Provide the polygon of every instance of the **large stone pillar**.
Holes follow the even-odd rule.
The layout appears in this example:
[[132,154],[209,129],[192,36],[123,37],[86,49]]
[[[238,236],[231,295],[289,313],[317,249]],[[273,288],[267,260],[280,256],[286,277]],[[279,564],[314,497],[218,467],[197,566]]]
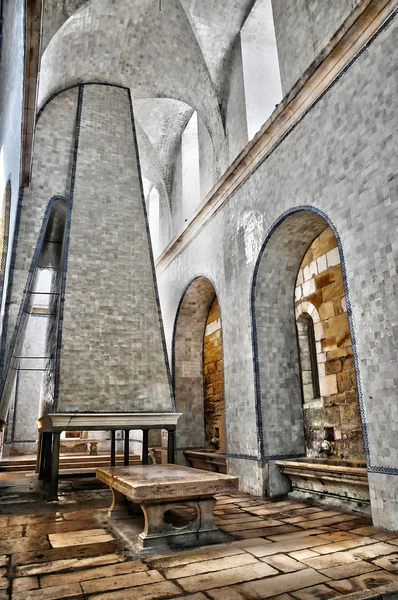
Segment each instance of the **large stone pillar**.
[[[147,219],[142,190],[141,177],[132,106],[129,91],[115,86],[88,84],[57,95],[44,109],[37,124],[32,180],[21,205],[20,234],[16,241],[13,285],[7,313],[9,327],[4,350],[4,366],[0,415],[5,420],[9,401],[7,390],[11,388],[16,358],[24,337],[30,312],[29,302],[38,268],[54,254],[53,246],[58,248],[51,293],[51,321],[48,326],[46,355],[50,357],[47,362],[39,418],[51,413],[113,414],[118,413],[169,413],[174,411]],[[99,429],[109,429],[104,422]]]

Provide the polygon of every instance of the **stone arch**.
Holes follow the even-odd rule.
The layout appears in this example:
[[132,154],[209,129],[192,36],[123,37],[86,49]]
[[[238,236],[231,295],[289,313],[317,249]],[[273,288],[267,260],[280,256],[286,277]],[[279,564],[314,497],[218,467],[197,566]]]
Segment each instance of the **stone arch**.
[[[175,0],[169,3],[167,11],[159,12],[156,0],[143,3],[136,0],[121,0],[116,3],[110,3],[106,0],[99,0],[95,2],[89,1],[67,20],[52,38],[42,56],[40,84],[38,95],[39,108],[55,93],[72,85],[90,82],[111,83],[130,88],[134,100],[151,97],[164,97],[182,101],[194,108],[201,117],[209,133],[221,170],[225,167],[226,155],[225,134],[217,96],[201,49],[191,25],[179,1]],[[175,39],[185,47],[183,63],[179,64],[174,49]],[[73,45],[75,55],[73,71],[66,63]],[[86,22],[85,35],[81,35],[81,22]],[[159,39],[165,39],[165,46],[157,44]],[[141,51],[143,46],[149,49],[144,56]],[[121,20],[125,21],[126,27],[120,28]],[[88,62],[87,53],[94,57]],[[145,26],[150,18],[151,28]]]
[[365,454],[368,446],[356,348],[351,309],[347,287],[344,257],[340,238],[333,224],[325,214],[309,205],[289,210],[281,216],[270,229],[262,247],[254,272],[252,292],[252,319],[256,397],[260,445],[263,458],[273,460],[280,458],[302,456],[305,452],[301,383],[299,368],[298,346],[296,341],[294,301],[294,290],[297,273],[302,260],[310,244],[329,226],[335,235],[339,250],[355,366]]
[[173,383],[177,412],[183,413],[178,423],[176,440],[177,456],[178,462],[185,463],[183,449],[203,449],[205,445],[204,385],[203,368],[203,353],[204,337],[207,318],[214,299],[218,296],[214,285],[207,277],[199,276],[189,283],[185,289],[178,307],[174,326],[172,354],[173,360]]

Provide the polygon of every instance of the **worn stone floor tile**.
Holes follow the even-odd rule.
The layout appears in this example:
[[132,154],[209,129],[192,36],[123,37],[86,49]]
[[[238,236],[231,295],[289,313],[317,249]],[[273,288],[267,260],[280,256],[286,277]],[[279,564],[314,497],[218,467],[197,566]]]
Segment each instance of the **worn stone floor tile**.
[[139,560],[133,560],[106,566],[102,566],[95,568],[76,571],[70,573],[47,575],[41,576],[40,581],[42,588],[51,587],[57,585],[66,585],[72,583],[81,582],[108,577],[114,577],[118,575],[147,571],[148,567]]
[[217,500],[217,505],[216,503],[217,508],[225,507],[226,505],[233,504],[237,504],[239,500],[240,500],[244,501],[248,499],[243,497],[241,498],[231,498],[223,500]]
[[87,510],[68,511],[70,512],[67,511],[63,513],[63,519],[67,521],[79,521],[90,520],[92,517],[93,511],[89,509],[85,509]]
[[240,548],[245,548],[249,546],[271,544],[272,542],[263,538],[252,538],[248,539],[243,539],[232,542],[231,543],[232,546],[236,546]]
[[310,558],[318,556],[317,552],[313,550],[309,550],[305,549],[306,550],[301,550],[289,553],[289,556],[299,561],[302,559],[306,558]]
[[21,538],[9,540],[5,540],[0,542],[0,554],[20,553],[25,552],[42,550],[49,549],[50,545],[47,539],[43,537],[38,538]]
[[38,574],[47,574],[55,572],[61,572],[70,569],[77,569],[87,567],[105,565],[114,563],[118,563],[126,561],[126,556],[122,554],[108,554],[94,557],[59,560],[45,563],[17,566],[16,569],[16,575],[20,577]]
[[87,544],[82,546],[66,547],[38,551],[22,552],[11,554],[11,565],[27,565],[33,563],[41,563],[63,559],[80,558],[113,553],[122,549],[123,545],[120,541],[116,540],[100,543],[97,540],[95,544]]
[[58,586],[51,588],[19,592],[20,593],[13,594],[12,600],[60,600],[66,598],[74,598],[82,595],[82,587],[78,584],[72,584],[74,585],[62,586]]
[[91,544],[96,544],[98,543],[112,541],[113,537],[109,534],[102,534],[104,535],[90,536],[86,537],[80,536],[76,537],[72,537],[69,535],[61,538],[55,539],[50,540],[52,548],[67,547]]
[[78,538],[87,537],[91,536],[91,537],[104,535],[108,533],[104,528],[95,528],[89,529],[85,528],[78,531],[74,531],[70,534],[69,532],[53,533],[49,534],[49,538],[51,542],[57,540],[62,540],[70,538],[74,539]]
[[187,577],[177,580],[179,585],[188,592],[195,592],[207,590],[222,586],[229,586],[238,583],[271,576],[277,574],[276,570],[264,563],[257,562],[252,564],[216,572]]
[[318,546],[317,549],[318,553],[322,555],[331,554],[335,552],[345,551],[347,548],[343,545],[339,543],[333,543],[331,544],[327,544],[323,546]]
[[322,527],[322,526],[335,524],[349,520],[353,519],[352,515],[342,514],[337,515],[329,517],[315,520],[313,521],[300,523],[300,527],[307,529],[313,527]]
[[356,562],[342,565],[321,570],[320,572],[324,575],[332,579],[343,579],[352,577],[356,576],[370,572],[379,570],[380,568],[369,562],[361,561]]
[[317,513],[322,510],[318,508],[309,508],[307,509],[303,509],[300,511],[290,511],[289,514],[293,516],[287,516],[287,514],[284,518],[282,514],[280,518],[285,522],[293,524],[295,523],[299,523],[306,520],[308,515]]
[[352,539],[360,539],[361,536],[356,535],[351,532],[335,531],[336,532],[327,533],[323,533],[319,536],[330,542],[339,542]]
[[153,559],[148,557],[147,562],[153,569],[176,567],[207,560],[245,554],[243,550],[239,547],[221,546],[223,547],[211,548],[213,547],[204,548],[186,553],[180,553],[168,555]]
[[19,578],[13,580],[12,587],[13,593],[20,592],[26,590],[31,590],[39,588],[39,581],[37,576],[31,576],[27,577],[23,577]]
[[[346,551],[344,550],[359,548],[366,545],[374,544],[375,540],[369,537],[359,537],[356,539],[350,539],[341,541],[337,543],[327,544],[323,546],[318,546],[316,551],[320,554],[327,554],[339,551]],[[320,540],[325,536],[319,536]]]
[[354,527],[351,532],[351,533],[359,535],[363,535],[365,536],[380,533],[380,530],[379,530],[371,525],[367,526],[365,526],[356,528]]
[[27,525],[25,534],[27,537],[61,533],[70,532],[78,532],[84,530],[91,530],[97,528],[98,524],[94,519],[82,521],[65,521],[45,523]]
[[323,583],[328,579],[312,569],[307,569],[302,571],[278,576],[242,584],[237,586],[211,590],[206,593],[214,600],[253,600],[273,598],[281,594],[302,588]]
[[344,514],[338,511],[326,510],[321,510],[321,511],[311,514],[307,516],[306,517],[305,521],[310,521],[322,519],[335,516],[339,516]]
[[135,588],[129,588],[117,591],[97,594],[90,596],[90,600],[163,600],[170,599],[181,593],[181,590],[173,583],[169,581],[162,582],[146,585]]
[[8,518],[10,526],[17,525],[30,525],[43,523],[48,522],[60,522],[64,519],[62,515],[59,511],[54,513],[47,514],[27,515],[10,515]]
[[91,594],[125,588],[144,586],[151,583],[156,583],[164,580],[163,576],[158,571],[155,570],[151,571],[145,571],[141,572],[102,578],[94,580],[82,581],[81,585],[85,594]]
[[246,553],[233,556],[211,560],[204,560],[179,567],[169,568],[164,570],[164,573],[167,579],[178,579],[191,576],[234,568],[259,562],[253,555]]
[[7,578],[5,577],[0,577],[0,590],[6,590],[8,588],[9,582]]
[[246,512],[237,508],[237,509],[231,512],[230,511],[226,512],[225,510],[215,510],[214,513],[218,517],[216,518],[221,518],[224,520],[235,519],[241,517],[245,518],[246,519],[253,519],[257,517],[255,517],[249,513]]
[[369,537],[363,536],[365,537],[359,537],[355,539],[341,541],[339,544],[340,545],[347,549],[350,549],[367,545],[375,543],[375,539]]
[[284,530],[287,528],[292,528],[291,531],[297,531],[296,527],[289,525],[285,525],[280,521],[274,520],[266,521],[261,519],[250,522],[235,522],[219,525],[223,530],[228,532],[246,530],[256,529],[261,528],[272,528],[274,527],[280,529],[280,525]]
[[387,556],[385,556],[374,561],[372,563],[382,568],[392,572],[398,571],[398,554],[391,554]]
[[268,522],[264,521],[264,527],[262,528],[239,530],[240,531],[232,530],[228,530],[228,532],[238,537],[246,538],[255,537],[268,537],[280,534],[286,533],[297,532],[297,527],[289,525],[284,525],[277,527],[266,527],[267,523]]
[[293,510],[295,509],[295,505],[290,503],[282,507],[283,506],[267,506],[263,508],[262,507],[258,508],[253,508],[250,512],[260,515],[264,515],[264,516],[273,514],[278,513],[282,513],[288,511],[289,509]]
[[7,527],[9,524],[9,517],[6,515],[2,516],[0,516],[0,529],[3,528]]
[[263,558],[262,560],[271,566],[285,573],[292,572],[308,568],[307,565],[305,565],[284,554],[271,555],[273,556]]
[[330,581],[329,585],[338,591],[344,594],[347,594],[367,589],[375,590],[379,587],[388,585],[390,583],[398,583],[398,576],[385,571],[377,571],[370,573],[361,575],[357,577],[335,581]]
[[354,556],[363,559],[371,559],[390,554],[396,552],[396,546],[383,542],[378,543],[364,546],[346,551]]
[[325,586],[326,585],[322,584],[316,586],[310,587],[303,590],[294,592],[294,597],[300,600],[326,600],[337,597],[341,597],[341,594],[335,590]]
[[[229,525],[231,522],[235,524],[242,523],[252,523],[259,522],[264,524],[264,520],[259,517],[251,516],[250,513],[242,516],[238,515],[234,515],[232,519],[230,515],[224,517],[220,517],[214,518],[214,523],[218,525]],[[280,524],[279,520],[276,524]]]
[[200,592],[196,594],[185,595],[171,598],[171,600],[208,600],[204,595],[204,594]]
[[[363,526],[366,527],[372,525],[371,520],[367,518],[361,517],[363,518],[355,518],[355,520],[348,521],[335,524],[335,528],[345,531],[351,531]],[[368,534],[363,534],[366,535]]]
[[253,554],[258,557],[262,557],[282,553],[289,553],[293,551],[311,548],[322,544],[323,541],[315,537],[311,537],[307,538],[303,538],[290,540],[262,545],[256,543],[252,546],[246,546],[245,550]]
[[319,535],[323,533],[321,529],[311,529],[303,531],[296,528],[295,530],[290,532],[279,535],[275,535],[267,536],[271,541],[279,542],[291,539],[298,539],[303,537],[307,537],[315,535],[319,536]]
[[292,598],[294,597],[289,594],[284,594],[276,596],[273,600],[295,600]]
[[0,529],[1,533],[0,537],[2,542],[4,541],[2,540],[10,540],[16,538],[21,538],[23,534],[23,527],[24,526],[21,525],[17,526],[10,526],[6,528]]
[[376,539],[380,541],[394,541],[398,543],[398,535],[396,531],[395,532],[383,531],[378,531],[376,534],[372,534],[372,538]]
[[302,559],[302,562],[306,564],[310,567],[319,570],[327,569],[328,568],[350,563],[355,562],[360,560],[358,557],[350,553],[350,551],[343,552],[339,552],[307,559]]

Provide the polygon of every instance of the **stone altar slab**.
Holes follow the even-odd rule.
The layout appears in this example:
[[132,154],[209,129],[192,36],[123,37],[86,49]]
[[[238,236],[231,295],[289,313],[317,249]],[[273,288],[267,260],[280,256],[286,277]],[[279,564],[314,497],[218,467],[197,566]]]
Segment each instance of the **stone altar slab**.
[[126,517],[128,513],[126,499],[132,501],[134,514],[142,513],[144,517],[144,530],[138,536],[138,544],[140,548],[145,549],[164,547],[185,547],[213,543],[223,543],[229,538],[213,524],[213,510],[216,502],[214,494],[236,490],[238,486],[238,478],[232,476],[175,465],[146,465],[142,466],[101,468],[96,470],[96,476],[110,487],[113,495],[113,501],[108,513],[112,517]]

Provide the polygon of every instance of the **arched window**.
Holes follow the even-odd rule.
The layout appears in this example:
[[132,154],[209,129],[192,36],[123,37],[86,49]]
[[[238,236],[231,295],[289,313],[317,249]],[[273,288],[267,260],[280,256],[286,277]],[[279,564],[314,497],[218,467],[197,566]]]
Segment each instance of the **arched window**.
[[282,100],[282,90],[271,0],[257,0],[254,5],[241,31],[241,46],[244,88],[248,136],[248,140],[252,139],[275,109],[276,105]]
[[198,116],[195,111],[187,124],[181,139],[182,173],[182,189],[183,217],[185,223],[193,214],[200,202],[200,180],[199,157],[198,124]]
[[307,313],[302,313],[297,320],[297,330],[299,349],[301,373],[302,378],[303,396],[304,403],[316,399],[320,398],[319,373],[318,372],[317,353],[313,318]]

